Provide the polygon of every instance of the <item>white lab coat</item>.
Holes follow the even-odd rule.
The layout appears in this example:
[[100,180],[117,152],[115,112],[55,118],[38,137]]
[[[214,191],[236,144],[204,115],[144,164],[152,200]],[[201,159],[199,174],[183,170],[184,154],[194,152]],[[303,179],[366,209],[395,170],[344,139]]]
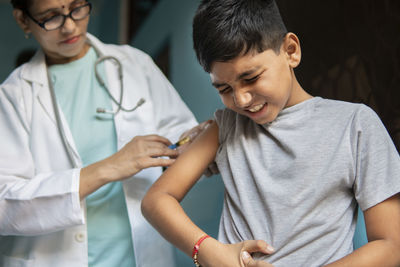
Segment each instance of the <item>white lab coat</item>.
[[[43,52],[39,51],[30,62],[15,70],[0,87],[0,266],[52,266],[79,267],[88,265],[87,238],[87,231],[85,223],[85,203],[79,199],[79,180],[81,161],[75,146],[70,130],[61,110],[61,118],[68,145],[73,152],[74,167],[70,162],[57,125],[50,95]],[[177,93],[147,55],[129,46],[105,45],[88,33],[88,38],[105,55],[112,55],[118,58],[123,66],[125,90],[123,104],[126,108],[133,107],[142,96],[147,101],[135,111],[129,113],[121,111],[114,117],[119,150],[136,135],[158,134],[167,137],[174,143],[182,132],[194,126],[197,122]],[[174,266],[172,247],[149,225],[141,215],[140,202],[147,189],[161,173],[161,168],[149,168],[122,182],[131,226],[137,266]],[[107,82],[112,93],[118,100],[120,87],[116,69],[113,63],[106,62]]]

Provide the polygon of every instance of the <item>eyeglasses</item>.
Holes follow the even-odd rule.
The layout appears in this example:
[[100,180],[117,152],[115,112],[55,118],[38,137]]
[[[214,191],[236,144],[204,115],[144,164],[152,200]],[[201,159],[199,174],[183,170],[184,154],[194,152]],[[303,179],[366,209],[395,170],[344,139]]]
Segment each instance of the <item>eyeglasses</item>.
[[52,17],[43,21],[44,22],[40,22],[33,18],[31,14],[25,9],[24,11],[28,16],[33,21],[42,28],[46,30],[46,31],[50,31],[58,29],[62,27],[68,17],[75,21],[77,21],[81,20],[85,18],[90,14],[92,7],[91,3],[87,3],[83,5],[82,5],[71,10],[69,14],[65,15],[63,14],[59,14]]

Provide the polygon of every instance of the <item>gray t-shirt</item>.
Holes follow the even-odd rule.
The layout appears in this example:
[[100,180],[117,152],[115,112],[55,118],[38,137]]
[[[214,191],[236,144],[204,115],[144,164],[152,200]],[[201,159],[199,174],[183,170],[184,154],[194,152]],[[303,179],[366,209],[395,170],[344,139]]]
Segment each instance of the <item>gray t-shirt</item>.
[[270,256],[261,256],[257,257],[277,266],[320,266],[339,259],[353,251],[352,240],[355,228],[357,202],[363,211],[381,202],[400,191],[400,160],[399,155],[391,139],[379,118],[371,109],[364,105],[324,99],[316,97],[284,109],[273,123],[258,125],[248,118],[227,109],[217,111],[215,115],[219,128],[220,147],[215,158],[225,185],[225,197],[219,232],[219,241],[226,243],[233,243],[255,239],[265,240],[275,248],[276,252]]

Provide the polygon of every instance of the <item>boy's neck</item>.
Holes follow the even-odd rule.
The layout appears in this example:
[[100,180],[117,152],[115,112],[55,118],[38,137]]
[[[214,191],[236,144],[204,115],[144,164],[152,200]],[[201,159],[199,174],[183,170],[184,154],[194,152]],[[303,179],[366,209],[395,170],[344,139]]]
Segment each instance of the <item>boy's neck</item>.
[[298,82],[296,78],[294,76],[294,83],[292,89],[291,95],[285,107],[290,107],[305,101],[313,97],[313,96],[306,92],[301,86]]

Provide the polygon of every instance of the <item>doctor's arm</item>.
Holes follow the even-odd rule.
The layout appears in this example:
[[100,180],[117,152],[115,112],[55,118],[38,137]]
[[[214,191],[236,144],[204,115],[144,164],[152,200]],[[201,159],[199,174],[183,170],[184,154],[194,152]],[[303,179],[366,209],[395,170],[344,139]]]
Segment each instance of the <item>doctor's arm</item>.
[[[0,235],[32,236],[51,233],[73,226],[84,224],[84,213],[80,200],[106,183],[127,178],[145,168],[153,166],[169,166],[175,160],[159,156],[169,156],[176,157],[178,152],[167,148],[172,143],[165,138],[158,136],[138,136],[134,138],[119,151],[115,154],[108,158],[82,169],[69,167],[63,156],[63,151],[54,145],[60,145],[58,134],[54,135],[54,129],[48,129],[47,136],[38,138],[32,137],[38,133],[31,129],[30,108],[32,104],[28,101],[33,97],[23,95],[19,89],[23,86],[17,83],[14,86],[0,87],[0,124],[2,139],[0,146]],[[44,144],[37,143],[44,139]],[[44,134],[47,129],[41,129]]]
[[[184,211],[179,203],[203,174],[205,168],[214,160],[218,147],[218,126],[213,122],[187,149],[176,161],[172,166],[170,166],[148,191],[142,202],[142,211],[147,220],[170,242],[191,257],[194,244],[206,233],[193,223]],[[201,244],[198,255],[199,262],[204,266],[243,266],[241,262],[240,256],[243,251],[269,253],[266,249],[267,244],[265,242],[252,240],[234,244],[223,244],[213,238],[207,238]],[[247,258],[248,266],[272,266],[267,263],[252,261],[252,258]]]
[[[84,223],[83,213],[80,206],[78,194],[79,169],[73,169],[53,171],[49,170],[49,162],[54,162],[55,166],[62,157],[57,154],[46,154],[46,147],[40,150],[35,149],[42,144],[31,144],[32,137],[31,132],[32,118],[30,118],[29,101],[32,97],[24,97],[20,90],[21,84],[17,82],[10,83],[0,86],[0,125],[2,141],[0,143],[0,235],[5,236],[11,235],[18,236],[30,236],[51,233],[72,226]],[[54,142],[53,136],[49,133],[48,138],[50,142]],[[44,147],[49,144],[43,143]],[[46,138],[35,138],[41,140]],[[38,162],[34,160],[35,156]]]
[[386,200],[364,211],[364,217],[367,231],[368,243],[353,252],[347,256],[335,262],[328,265],[329,267],[342,266],[358,266],[363,267],[372,266],[391,266],[396,267],[400,266],[400,195],[399,193]]

